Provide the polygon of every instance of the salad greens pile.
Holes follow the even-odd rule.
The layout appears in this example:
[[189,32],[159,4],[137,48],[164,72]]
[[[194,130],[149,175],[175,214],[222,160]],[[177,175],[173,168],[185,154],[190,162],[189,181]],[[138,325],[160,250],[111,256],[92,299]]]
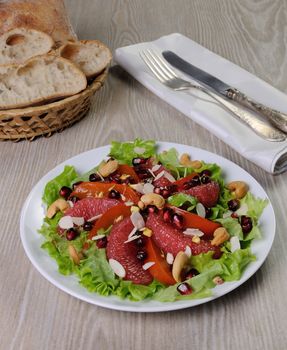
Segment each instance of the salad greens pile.
[[[246,213],[252,220],[252,229],[247,235],[243,233],[241,226],[237,219],[228,215],[228,201],[234,197],[226,187],[220,166],[216,164],[207,164],[203,162],[200,170],[182,166],[179,161],[179,155],[176,149],[171,149],[158,154],[154,140],[145,140],[137,139],[132,142],[112,142],[109,156],[119,161],[119,163],[131,165],[133,158],[140,157],[148,158],[152,157],[157,158],[159,162],[169,170],[175,178],[179,179],[195,172],[201,172],[207,169],[211,171],[211,178],[220,185],[220,195],[217,205],[211,208],[210,220],[216,221],[226,228],[230,236],[238,236],[241,248],[231,252],[230,241],[223,244],[221,257],[217,259],[212,259],[212,252],[204,253],[190,257],[190,264],[200,273],[186,281],[191,287],[193,291],[190,295],[181,295],[177,289],[179,282],[171,286],[166,286],[154,279],[152,283],[148,285],[135,284],[130,281],[124,280],[116,276],[107,260],[105,248],[97,249],[95,241],[90,241],[90,246],[85,248],[88,232],[84,231],[72,241],[76,251],[81,252],[81,259],[79,264],[75,264],[69,254],[69,242],[64,236],[59,234],[57,229],[58,223],[63,214],[59,212],[51,219],[45,218],[39,233],[44,236],[45,240],[42,246],[57,263],[59,272],[65,275],[76,274],[79,279],[79,283],[93,293],[97,293],[104,296],[114,295],[134,301],[138,301],[149,298],[163,302],[168,302],[183,299],[205,298],[212,295],[212,289],[215,285],[213,277],[220,276],[225,281],[234,281],[240,279],[246,266],[257,258],[251,253],[251,244],[253,240],[262,237],[258,223],[259,218],[267,204],[267,200],[254,197],[250,192],[240,201],[240,207],[246,207]],[[92,170],[85,174],[78,174],[74,166],[66,166],[61,174],[46,184],[42,199],[47,207],[59,197],[59,190],[64,186],[72,187],[73,183],[82,180],[87,180],[89,174],[96,170],[97,164],[91,164]],[[184,193],[176,193],[167,198],[167,202],[176,207],[184,205],[187,211],[194,212],[198,202],[196,198]]]

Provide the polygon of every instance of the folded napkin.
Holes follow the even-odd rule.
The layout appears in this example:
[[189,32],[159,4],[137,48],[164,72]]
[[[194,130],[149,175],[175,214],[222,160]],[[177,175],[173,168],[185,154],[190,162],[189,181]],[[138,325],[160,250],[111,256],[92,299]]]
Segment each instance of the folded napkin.
[[[272,174],[281,173],[287,170],[287,141],[281,142],[271,142],[263,140],[250,129],[231,115],[212,100],[201,92],[197,91],[190,93],[174,91],[166,87],[157,80],[142,60],[139,55],[142,50],[150,48],[154,49],[158,52],[169,50],[173,51],[187,61],[200,68],[214,75],[232,86],[237,88],[259,102],[267,104],[271,107],[286,113],[287,111],[287,96],[255,76],[227,60],[215,54],[186,37],[178,33],[174,33],[160,38],[156,41],[119,48],[115,51],[115,61],[146,87],[162,99],[208,130],[246,158]],[[189,76],[183,76],[188,80]]]

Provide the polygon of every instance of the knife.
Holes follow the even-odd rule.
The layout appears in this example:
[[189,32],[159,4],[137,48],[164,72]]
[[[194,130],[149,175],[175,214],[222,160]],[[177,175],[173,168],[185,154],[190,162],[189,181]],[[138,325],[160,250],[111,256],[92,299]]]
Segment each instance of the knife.
[[184,60],[180,57],[174,53],[170,51],[165,51],[161,53],[165,59],[173,66],[183,72],[191,76],[195,80],[201,83],[215,91],[218,94],[222,95],[230,100],[234,101],[240,104],[245,107],[257,112],[265,117],[275,126],[283,132],[287,133],[287,115],[264,105],[255,101],[244,94],[237,89],[225,83],[219,79],[204,71]]

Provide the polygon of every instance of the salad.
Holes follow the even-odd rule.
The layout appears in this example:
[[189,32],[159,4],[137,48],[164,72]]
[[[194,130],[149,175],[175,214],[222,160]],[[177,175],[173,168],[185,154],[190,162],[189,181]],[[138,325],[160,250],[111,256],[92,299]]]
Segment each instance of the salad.
[[248,184],[239,179],[225,184],[223,173],[219,165],[191,158],[189,154],[179,154],[175,148],[158,153],[155,141],[137,139],[132,142],[112,142],[108,157],[99,164],[93,164],[91,159],[91,171],[80,175],[73,166],[65,166],[61,174],[46,184],[42,198],[46,211],[46,216],[39,232],[46,239],[42,246],[57,262],[59,272],[65,275],[76,274],[81,285],[91,292],[106,296],[113,295],[134,301],[149,299],[165,302],[208,297],[212,295],[212,287],[226,282],[239,280],[246,266],[256,259],[251,250],[252,241],[261,237],[259,219],[267,203],[266,199],[257,198],[249,191]]

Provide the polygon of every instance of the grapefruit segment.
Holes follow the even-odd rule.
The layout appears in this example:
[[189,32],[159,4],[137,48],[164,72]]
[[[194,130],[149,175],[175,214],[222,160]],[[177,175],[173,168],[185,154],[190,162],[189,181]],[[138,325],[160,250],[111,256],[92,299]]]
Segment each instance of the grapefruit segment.
[[84,198],[76,202],[72,208],[70,208],[65,212],[65,216],[68,215],[74,217],[83,217],[85,221],[86,221],[95,216],[102,214],[112,207],[120,203],[119,202],[119,201],[115,199],[103,198],[94,198],[90,197],[92,198]]
[[143,269],[142,266],[143,264],[136,258],[137,250],[135,244],[133,241],[127,243],[123,243],[128,239],[129,234],[130,234],[134,227],[129,217],[124,219],[120,222],[115,224],[114,225],[108,237],[108,241],[106,251],[108,260],[113,259],[117,261],[124,267],[126,274],[124,278],[125,280],[129,280],[136,284],[140,284],[147,285],[151,283],[153,279],[152,275],[148,271]]
[[210,241],[201,240],[200,243],[194,243],[191,237],[183,235],[182,231],[169,224],[165,222],[160,214],[151,213],[148,217],[146,224],[146,226],[152,230],[153,234],[152,236],[155,243],[165,254],[170,253],[175,257],[179,251],[185,251],[187,245],[191,248],[192,255],[196,255],[210,251],[215,251],[214,257],[218,257],[221,255],[220,248],[211,245]]
[[217,182],[213,181],[210,182],[206,184],[202,184],[183,191],[181,192],[188,194],[197,198],[199,202],[201,202],[204,206],[209,208],[215,206],[217,203],[219,197],[220,189],[220,188]]

